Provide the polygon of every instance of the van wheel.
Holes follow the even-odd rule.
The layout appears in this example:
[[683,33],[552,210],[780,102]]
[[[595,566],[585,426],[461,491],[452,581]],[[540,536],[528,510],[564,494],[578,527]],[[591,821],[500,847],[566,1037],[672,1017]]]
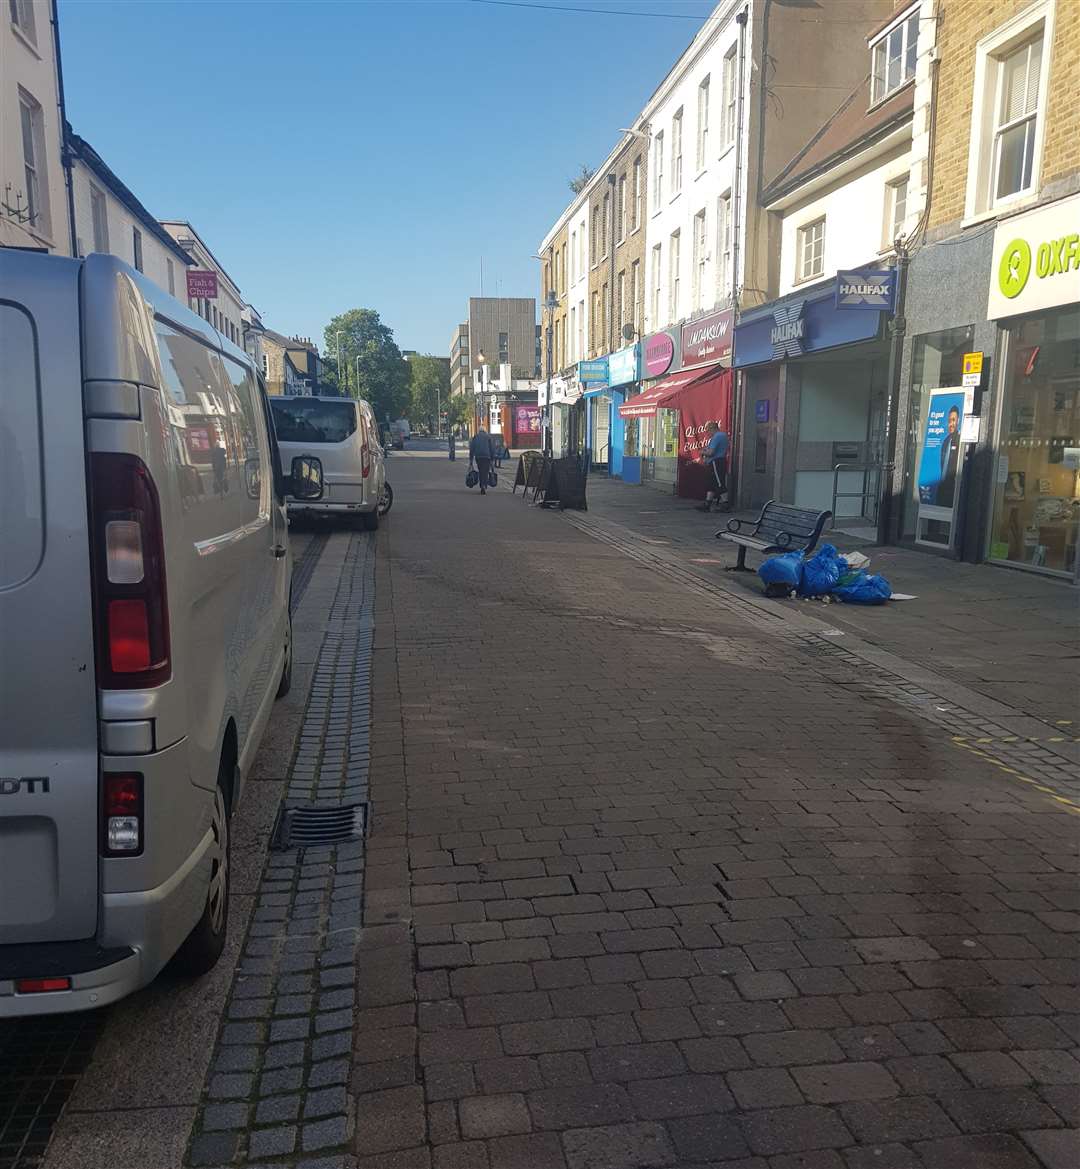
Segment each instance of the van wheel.
[[[293,661],[293,632],[291,612],[287,619],[287,629],[285,647],[285,658],[282,673],[276,693],[276,700],[285,697],[291,690]],[[291,607],[291,592],[290,594],[290,609]]]
[[211,826],[213,836],[211,873],[206,902],[202,916],[176,954],[175,965],[182,973],[193,976],[202,975],[213,968],[223,951],[227,934],[231,875],[230,860],[229,808],[222,780],[220,779],[215,795]]
[[363,528],[368,531],[376,531],[379,527],[380,516],[377,508],[371,511],[362,513],[362,518]]

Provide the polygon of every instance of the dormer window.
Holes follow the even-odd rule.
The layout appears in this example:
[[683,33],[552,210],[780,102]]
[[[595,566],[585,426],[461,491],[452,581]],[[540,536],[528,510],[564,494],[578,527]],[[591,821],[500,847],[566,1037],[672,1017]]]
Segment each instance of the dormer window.
[[870,44],[872,71],[871,104],[876,104],[889,96],[914,77],[916,68],[919,19],[917,6],[913,6],[884,29]]

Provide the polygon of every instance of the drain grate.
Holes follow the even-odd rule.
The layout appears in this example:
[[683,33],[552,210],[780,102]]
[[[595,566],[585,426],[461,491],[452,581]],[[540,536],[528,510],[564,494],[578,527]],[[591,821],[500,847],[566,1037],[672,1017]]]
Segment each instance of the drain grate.
[[105,1011],[92,1013],[36,1017],[0,1023],[0,1169],[37,1169],[43,1158],[53,1129],[83,1071],[91,1059],[96,1041],[104,1025]]
[[283,806],[279,811],[271,842],[271,848],[278,851],[335,844],[364,837],[366,825],[367,804],[360,803],[348,805]]

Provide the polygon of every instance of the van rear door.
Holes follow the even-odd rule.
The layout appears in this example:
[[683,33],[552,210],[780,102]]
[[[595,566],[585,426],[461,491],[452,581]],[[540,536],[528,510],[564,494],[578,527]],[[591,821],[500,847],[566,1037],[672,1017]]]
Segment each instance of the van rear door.
[[96,933],[98,905],[98,745],[81,372],[77,261],[0,250],[0,611],[0,863],[3,885],[0,895],[0,945],[85,939]]

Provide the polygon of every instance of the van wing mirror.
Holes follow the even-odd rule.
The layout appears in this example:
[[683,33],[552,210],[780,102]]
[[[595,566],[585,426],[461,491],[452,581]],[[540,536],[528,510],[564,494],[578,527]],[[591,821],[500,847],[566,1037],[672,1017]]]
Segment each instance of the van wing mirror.
[[323,470],[321,460],[312,456],[296,456],[292,461],[290,474],[285,483],[286,494],[296,499],[310,501],[321,499],[324,493]]

